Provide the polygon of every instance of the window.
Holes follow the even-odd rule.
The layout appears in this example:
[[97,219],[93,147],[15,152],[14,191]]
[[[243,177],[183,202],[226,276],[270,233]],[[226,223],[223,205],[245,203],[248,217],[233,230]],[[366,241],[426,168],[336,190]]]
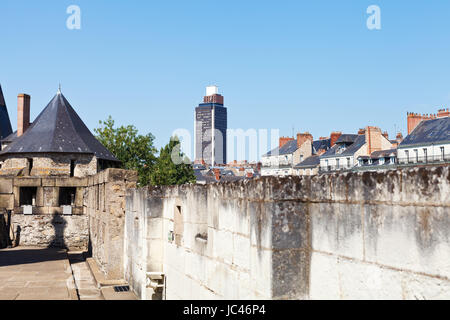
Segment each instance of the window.
[[330,169],[329,165],[329,161],[327,160],[325,160],[325,165],[327,170],[329,171]]
[[336,168],[339,169],[340,167],[340,159],[336,159]]
[[59,190],[59,206],[73,206],[75,202],[76,190],[76,188],[74,187],[61,187]]
[[441,157],[441,161],[444,161],[444,147],[440,147]]
[[407,163],[409,163],[409,151],[407,150],[406,149],[405,154]]
[[379,165],[384,165],[385,163],[385,158],[380,158],[379,161]]
[[71,160],[70,163],[70,177],[74,177],[75,165],[75,160]]
[[418,151],[417,149],[414,149],[415,157],[415,161],[416,163],[419,162]]
[[304,161],[303,160],[303,155],[300,155],[300,162]]
[[30,205],[35,206],[36,201],[37,187],[20,187],[19,196],[19,205],[21,206],[26,205]]
[[347,159],[347,167],[350,168],[351,166],[350,160],[352,159],[348,158]]
[[33,167],[33,160],[32,158],[28,158],[27,160],[28,174],[28,175],[32,175],[31,174]]
[[395,164],[395,157],[391,157],[390,159],[390,163],[393,164]]

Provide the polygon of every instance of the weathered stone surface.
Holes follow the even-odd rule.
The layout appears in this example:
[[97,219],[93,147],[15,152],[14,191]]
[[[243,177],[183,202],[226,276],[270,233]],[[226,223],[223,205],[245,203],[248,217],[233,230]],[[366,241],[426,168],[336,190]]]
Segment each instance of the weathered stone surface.
[[[196,299],[202,297],[218,297],[226,299],[379,299],[448,298],[450,249],[450,172],[448,167],[430,167],[381,172],[338,173],[311,177],[265,178],[249,181],[201,186],[195,185],[160,187],[128,191],[126,198],[125,257],[127,278],[141,297],[145,297],[144,288],[145,271],[160,271],[166,274],[167,296],[173,299]],[[171,235],[175,230],[174,211],[177,206],[183,210],[183,233],[181,242],[173,241]]]
[[13,180],[11,179],[0,179],[0,194],[9,194],[13,193]]
[[3,208],[7,210],[12,210],[14,207],[14,199],[13,195],[5,194],[0,194],[0,208]]
[[89,239],[88,226],[88,221],[87,216],[35,215],[28,216],[19,214],[15,214],[11,216],[15,235],[14,240],[19,241],[20,245],[28,246],[49,247],[77,249],[83,249],[87,248]]
[[55,178],[55,186],[60,187],[86,187],[87,185],[87,178],[78,178],[72,177],[74,178],[70,178],[64,177],[66,178]]
[[41,180],[40,178],[22,177],[20,178],[14,178],[14,186],[23,187],[37,187],[41,186]]

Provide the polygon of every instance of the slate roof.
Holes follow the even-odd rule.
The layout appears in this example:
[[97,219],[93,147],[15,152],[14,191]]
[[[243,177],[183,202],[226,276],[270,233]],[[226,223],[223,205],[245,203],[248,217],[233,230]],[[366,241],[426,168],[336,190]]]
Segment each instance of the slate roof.
[[0,86],[0,140],[7,137],[8,136],[12,133],[12,128],[5,101],[2,90],[1,85]]
[[317,167],[320,163],[320,156],[316,155],[312,155],[300,163],[294,166],[294,168],[308,168]]
[[278,149],[278,155],[285,155],[294,153],[298,148],[297,144],[297,140],[293,140],[289,141],[284,145],[280,148],[278,147],[270,151],[263,156],[270,156],[274,154]]
[[422,121],[400,144],[398,148],[404,148],[418,146],[423,146],[437,144],[443,144],[450,143],[450,117],[444,117],[430,120]]
[[87,154],[93,154],[100,159],[112,161],[119,161],[115,156],[104,147],[92,134],[63,95],[59,92],[50,102],[47,106],[39,115],[23,135],[17,138],[0,153],[0,155],[23,153],[64,153]]
[[[337,140],[336,144],[321,156],[322,158],[343,157],[347,156],[351,156],[361,148],[365,143],[365,135],[357,135],[347,134],[342,136]],[[344,145],[348,145],[347,146],[344,151],[340,153],[339,152]],[[346,136],[343,138],[341,137]]]
[[376,158],[389,157],[394,155],[395,157],[397,154],[397,149],[390,149],[386,150],[376,151],[372,152],[372,153],[370,157],[372,158]]
[[328,150],[331,146],[331,139],[325,139],[323,140],[319,140],[313,141],[313,153],[317,153],[320,150]]
[[360,135],[356,134],[342,134],[338,139],[336,142],[336,144],[343,143],[354,143],[358,137]]

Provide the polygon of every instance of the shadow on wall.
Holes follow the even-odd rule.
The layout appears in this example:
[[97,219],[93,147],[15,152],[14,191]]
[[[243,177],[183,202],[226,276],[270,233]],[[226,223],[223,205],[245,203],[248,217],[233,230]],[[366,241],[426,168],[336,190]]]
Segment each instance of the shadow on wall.
[[0,249],[4,248],[8,246],[8,232],[7,223],[5,219],[5,214],[1,213],[0,214]]
[[14,243],[14,247],[16,247],[20,245],[20,241],[21,227],[19,226],[17,226],[15,234]]
[[53,218],[51,222],[55,231],[55,235],[53,239],[48,246],[48,248],[60,248],[67,249],[67,247],[64,240],[64,233],[67,223],[64,218],[60,215],[53,215]]

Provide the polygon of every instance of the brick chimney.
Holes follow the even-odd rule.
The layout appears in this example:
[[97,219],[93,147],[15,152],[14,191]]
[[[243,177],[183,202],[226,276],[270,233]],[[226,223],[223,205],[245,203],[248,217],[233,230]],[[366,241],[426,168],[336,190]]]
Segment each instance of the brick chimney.
[[364,135],[366,130],[364,128],[360,128],[362,129],[359,129],[358,134],[359,135]]
[[279,140],[279,148],[280,148],[290,141],[294,140],[293,138],[289,137],[280,137]]
[[335,145],[337,140],[339,139],[342,134],[342,132],[332,132],[330,135],[330,146],[333,147]]
[[313,136],[308,132],[304,132],[306,133],[298,133],[297,136],[297,146],[299,147],[303,145],[307,140],[311,140],[309,141],[313,142]]
[[[408,135],[418,126],[421,121],[423,121],[435,119],[438,117],[436,114],[432,114],[428,115],[428,114],[407,113],[407,123]],[[442,109],[440,114],[445,117],[446,111]]]
[[444,117],[448,117],[450,116],[450,112],[448,108],[446,109],[442,109],[438,110],[438,112],[437,117],[439,118]]
[[397,133],[396,139],[400,144],[403,140],[403,136],[401,132],[399,132],[400,133]]
[[388,140],[389,140],[389,136],[388,132],[385,131],[385,133],[384,131],[382,135]]
[[23,135],[23,134],[28,128],[30,124],[30,101],[31,97],[29,95],[25,94],[19,94],[18,97],[17,121],[17,137],[19,137]]
[[382,150],[381,137],[382,136],[381,129],[377,127],[368,126],[366,129],[365,135],[367,147],[367,152],[369,156],[373,151],[378,151]]

